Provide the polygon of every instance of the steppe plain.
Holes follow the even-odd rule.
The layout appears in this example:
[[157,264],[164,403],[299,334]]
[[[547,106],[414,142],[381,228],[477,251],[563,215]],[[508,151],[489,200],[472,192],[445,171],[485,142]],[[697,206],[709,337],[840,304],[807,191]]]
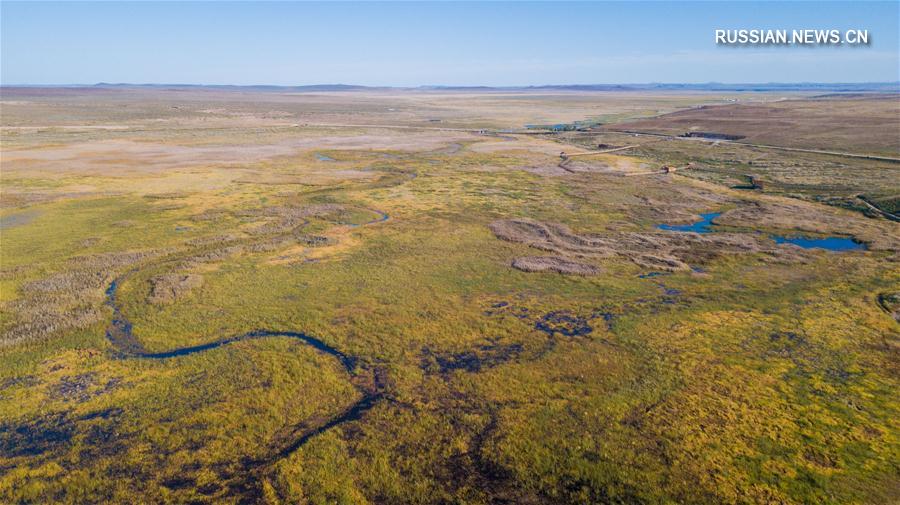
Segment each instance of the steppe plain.
[[[0,503],[896,503],[900,498],[900,225],[893,218],[900,205],[900,133],[900,97],[886,94],[392,90],[293,93],[273,89],[107,88],[3,88],[0,232]],[[774,242],[772,236],[853,239],[861,248],[841,252]],[[701,221],[701,214],[715,214],[709,234],[658,229]]]

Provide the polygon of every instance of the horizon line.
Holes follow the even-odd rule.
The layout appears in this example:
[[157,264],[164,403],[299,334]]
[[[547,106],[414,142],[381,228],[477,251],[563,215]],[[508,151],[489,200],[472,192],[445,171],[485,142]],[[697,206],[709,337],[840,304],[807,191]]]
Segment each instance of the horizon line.
[[143,83],[123,82],[69,83],[0,83],[0,88],[26,87],[31,88],[94,88],[127,87],[197,87],[220,88],[357,88],[380,89],[456,89],[464,88],[499,89],[616,87],[621,87],[702,86],[833,86],[900,86],[900,80],[894,81],[779,81],[757,82],[728,82],[716,81],[694,82],[660,82],[594,83],[538,84],[506,85],[469,84],[452,85],[444,84],[396,85],[375,85],[336,83],[294,84],[230,84],[159,82],[147,82]]

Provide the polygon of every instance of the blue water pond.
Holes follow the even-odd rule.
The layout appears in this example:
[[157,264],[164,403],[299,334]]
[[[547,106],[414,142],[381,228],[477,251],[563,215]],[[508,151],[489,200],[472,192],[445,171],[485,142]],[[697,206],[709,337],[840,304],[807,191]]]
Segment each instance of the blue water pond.
[[[820,237],[769,235],[772,240],[779,244],[790,243],[806,249],[817,248],[836,252],[868,249],[866,245],[851,238],[834,236]],[[694,223],[683,225],[675,225],[661,224],[657,226],[658,229],[681,232],[708,233],[712,232],[713,220],[722,213],[706,213],[701,215],[702,219]]]
[[694,223],[683,225],[675,225],[661,224],[656,227],[663,230],[684,232],[707,233],[711,232],[712,220],[721,215],[721,213],[704,213],[706,214],[701,214],[702,220]]
[[796,237],[789,237],[774,235],[769,236],[777,243],[790,243],[807,249],[812,248],[818,248],[833,251],[867,250],[866,245],[849,238],[841,237],[833,237],[818,238],[798,236]]

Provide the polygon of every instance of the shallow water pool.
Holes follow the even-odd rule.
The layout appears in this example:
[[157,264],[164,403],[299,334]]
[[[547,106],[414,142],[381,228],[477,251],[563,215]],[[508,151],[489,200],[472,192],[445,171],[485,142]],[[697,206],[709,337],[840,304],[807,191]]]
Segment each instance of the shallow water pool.
[[694,223],[683,225],[673,225],[663,224],[657,225],[657,228],[663,230],[684,232],[707,233],[711,232],[712,220],[721,215],[721,213],[704,213],[706,214],[701,214],[702,220]]
[[[835,236],[821,237],[769,235],[772,240],[779,244],[790,243],[806,249],[817,248],[836,252],[859,250],[867,250],[866,245],[851,238]],[[708,233],[712,232],[713,220],[722,214],[714,212],[701,214],[702,220],[690,224],[678,225],[661,224],[657,225],[658,229],[681,232]]]
[[856,241],[850,238],[831,236],[833,237],[818,238],[798,236],[796,237],[789,237],[774,235],[769,235],[775,242],[780,244],[785,243],[790,243],[806,249],[817,248],[834,251],[866,250],[867,248],[865,244]]

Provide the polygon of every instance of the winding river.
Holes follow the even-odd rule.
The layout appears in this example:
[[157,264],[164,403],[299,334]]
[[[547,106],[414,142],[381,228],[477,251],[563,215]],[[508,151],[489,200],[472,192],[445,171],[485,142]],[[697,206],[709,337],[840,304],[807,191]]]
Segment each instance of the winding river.
[[[161,352],[148,352],[133,334],[133,326],[123,311],[117,295],[122,282],[138,271],[133,270],[111,281],[106,291],[106,303],[112,310],[113,314],[105,334],[120,359],[141,359],[166,360],[208,351],[237,342],[270,338],[291,338],[301,341],[316,350],[337,360],[350,376],[350,381],[361,394],[361,398],[342,411],[313,427],[303,430],[292,439],[282,442],[280,447],[273,448],[265,458],[248,458],[244,460],[244,469],[247,475],[235,476],[242,481],[238,486],[247,491],[250,476],[253,472],[293,453],[314,437],[341,424],[359,419],[385,397],[385,382],[379,370],[373,369],[361,359],[343,352],[319,339],[297,330],[260,329],[225,337],[208,343],[183,347]],[[388,214],[374,210],[378,217],[365,223],[360,226],[383,222],[389,219]],[[371,373],[371,381],[360,378]]]

